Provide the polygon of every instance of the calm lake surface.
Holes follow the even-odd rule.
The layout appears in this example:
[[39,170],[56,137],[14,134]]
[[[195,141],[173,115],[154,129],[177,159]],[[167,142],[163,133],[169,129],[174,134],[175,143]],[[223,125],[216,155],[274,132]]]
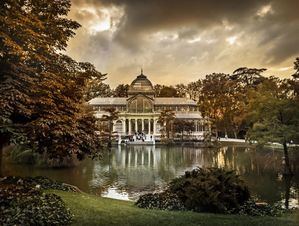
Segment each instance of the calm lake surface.
[[6,162],[2,163],[2,172],[6,175],[35,176],[45,176],[60,181],[76,185],[82,190],[86,192],[113,198],[128,200],[136,200],[140,194],[161,190],[172,179],[183,174],[186,170],[190,170],[197,167],[222,167],[236,170],[246,182],[249,187],[252,194],[261,201],[265,201],[271,203],[280,202],[285,203],[285,197],[289,197],[290,206],[298,206],[299,192],[299,165],[298,167],[299,156],[298,152],[291,152],[292,162],[297,176],[293,177],[291,181],[284,180],[281,174],[282,151],[269,150],[265,149],[259,151],[252,148],[228,145],[220,148],[208,149],[203,148],[181,147],[138,146],[116,147],[112,149],[111,153],[105,153],[101,160],[84,160],[79,166],[65,169],[49,169],[37,168],[26,165],[19,165]]

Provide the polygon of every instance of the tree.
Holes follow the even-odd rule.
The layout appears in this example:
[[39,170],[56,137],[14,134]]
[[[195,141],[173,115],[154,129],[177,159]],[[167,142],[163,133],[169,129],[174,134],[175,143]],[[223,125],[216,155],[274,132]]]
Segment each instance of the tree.
[[157,85],[153,85],[155,86],[153,87],[155,92],[155,96],[158,97],[159,97],[161,89],[163,88],[163,86],[159,84],[155,84]]
[[174,130],[176,133],[180,133],[181,135],[181,141],[183,141],[184,136],[184,132],[186,132],[190,134],[194,129],[195,126],[193,121],[181,119],[177,119],[177,117],[174,121]]
[[202,82],[201,80],[197,80],[199,81],[189,83],[186,88],[186,92],[190,99],[191,99],[198,102],[199,100],[200,95],[202,86]]
[[292,90],[293,90],[294,94],[298,101],[299,101],[299,58],[296,58],[296,61],[294,63],[294,67],[295,73],[292,75],[293,79],[289,80],[288,80]]
[[128,95],[129,85],[127,84],[121,84],[117,86],[114,91],[113,94],[114,97],[128,97]]
[[295,79],[299,79],[299,57],[297,57],[294,63],[294,67],[295,73],[291,76]]
[[94,71],[95,73],[91,75],[90,74],[90,78],[87,82],[86,87],[86,91],[84,97],[85,101],[88,101],[94,98],[99,97],[109,97],[113,94],[109,85],[102,82],[107,78],[105,76],[108,74],[103,74],[97,71]]
[[170,86],[162,86],[162,88],[157,96],[160,97],[178,97],[177,91],[174,87]]
[[262,82],[265,78],[265,77],[261,74],[267,70],[263,68],[261,69],[252,68],[242,67],[237,69],[236,69],[230,77],[233,80],[237,80],[243,84],[243,87],[255,87]]
[[171,110],[162,110],[160,114],[158,119],[158,123],[162,126],[166,134],[166,137],[169,141],[170,137],[170,132],[174,131],[173,130],[173,122],[175,118],[175,113]]
[[33,149],[42,153],[46,152],[51,158],[61,158],[75,154],[78,158],[82,158],[84,154],[90,154],[98,149],[99,145],[96,130],[95,120],[90,109],[84,103],[85,86],[93,74],[98,73],[92,65],[87,63],[79,63],[60,53],[66,48],[68,39],[75,35],[74,30],[81,26],[76,22],[66,18],[71,5],[70,1],[48,1],[44,0],[38,1],[30,0],[24,1],[3,0],[0,4],[1,9],[0,18],[0,106],[1,110],[0,117],[0,127],[1,147],[4,143],[11,142],[29,146]]
[[202,87],[198,104],[203,116],[207,118],[211,121],[217,137],[219,136],[218,132],[223,129],[226,130],[229,124],[228,119],[228,112],[232,112],[231,109],[232,105],[231,96],[230,94],[232,89],[231,84],[229,80],[229,75],[220,73],[213,73],[215,74],[207,75],[202,82]]
[[182,84],[179,84],[175,85],[175,88],[177,92],[178,97],[186,97],[187,92],[187,88],[186,85]]
[[298,139],[299,135],[299,103],[293,98],[289,98],[288,93],[283,90],[283,83],[286,81],[280,81],[276,78],[272,78],[266,80],[257,87],[257,90],[255,90],[250,93],[248,109],[249,117],[251,121],[252,125],[247,134],[248,138],[262,144],[269,142],[277,142],[283,145],[284,155],[284,175],[290,175],[293,173],[289,162],[288,143],[292,143],[293,139]]
[[109,108],[105,109],[105,112],[109,113],[102,116],[102,120],[108,122],[108,147],[111,148],[112,144],[113,127],[113,121],[117,120],[119,117],[119,112],[115,109],[117,108]]

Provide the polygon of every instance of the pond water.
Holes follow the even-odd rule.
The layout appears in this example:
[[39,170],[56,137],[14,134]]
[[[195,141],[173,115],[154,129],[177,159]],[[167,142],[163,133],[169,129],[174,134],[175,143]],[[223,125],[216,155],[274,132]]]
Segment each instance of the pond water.
[[291,181],[284,180],[281,174],[282,160],[283,155],[282,151],[269,150],[265,149],[261,150],[239,146],[228,145],[212,149],[186,147],[144,146],[129,146],[125,147],[121,146],[113,148],[110,153],[104,153],[102,160],[96,160],[86,159],[78,166],[72,168],[58,169],[46,169],[25,165],[19,165],[6,162],[2,163],[2,172],[6,175],[35,176],[46,176],[53,179],[78,186],[83,191],[112,198],[128,200],[136,200],[140,194],[162,189],[169,181],[178,176],[183,174],[186,170],[190,170],[197,167],[222,167],[236,170],[246,182],[249,187],[252,194],[261,201],[265,201],[271,203],[280,202],[284,203],[286,196],[289,200],[290,206],[298,206],[299,190],[299,167],[298,165],[299,155],[296,151],[291,154],[292,162],[296,174]]

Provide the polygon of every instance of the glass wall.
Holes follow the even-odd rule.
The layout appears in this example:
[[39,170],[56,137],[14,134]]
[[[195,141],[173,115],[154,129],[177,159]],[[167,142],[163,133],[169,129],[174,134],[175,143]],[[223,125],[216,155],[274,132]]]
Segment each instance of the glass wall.
[[153,111],[153,106],[152,101],[144,97],[137,97],[137,98],[132,100],[129,104],[129,112],[142,113],[148,113]]

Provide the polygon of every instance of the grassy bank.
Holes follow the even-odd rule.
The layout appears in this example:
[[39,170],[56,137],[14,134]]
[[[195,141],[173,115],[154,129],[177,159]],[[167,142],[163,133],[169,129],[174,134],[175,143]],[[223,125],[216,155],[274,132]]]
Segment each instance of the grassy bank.
[[175,212],[156,210],[146,210],[135,207],[132,202],[122,201],[99,197],[82,193],[76,193],[59,191],[55,190],[56,191],[49,191],[61,196],[74,215],[73,225],[128,225],[132,226],[139,225],[155,226],[172,225],[214,225],[266,225],[277,226],[281,225],[286,226],[298,225],[298,218],[295,214],[282,217],[252,217],[232,215],[208,214],[188,212]]

